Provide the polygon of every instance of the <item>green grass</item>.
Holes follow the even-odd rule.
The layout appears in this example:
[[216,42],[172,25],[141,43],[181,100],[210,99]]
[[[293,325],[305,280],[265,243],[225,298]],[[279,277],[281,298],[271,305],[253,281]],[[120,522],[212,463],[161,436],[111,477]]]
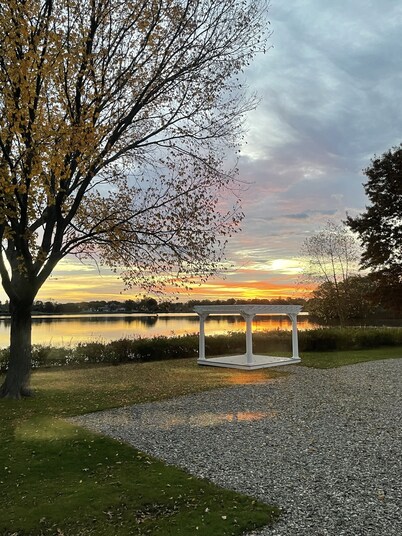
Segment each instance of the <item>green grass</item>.
[[332,368],[342,366],[351,365],[363,362],[397,358],[402,358],[402,347],[381,347],[379,348],[375,348],[355,350],[322,352],[304,352],[301,354],[303,366],[318,368]]
[[[20,401],[0,400],[0,536],[76,536],[195,535],[212,536],[240,535],[248,530],[274,522],[278,515],[278,510],[247,497],[222,489],[149,457],[124,444],[89,432],[65,421],[65,417],[119,406],[163,399],[229,385],[263,381],[286,375],[286,369],[266,369],[250,372],[211,367],[198,367],[193,359],[127,364],[117,366],[89,365],[82,367],[62,367],[36,370],[31,381],[37,397]],[[374,360],[402,357],[402,347],[392,346],[373,349],[321,352],[302,352],[302,366],[328,368]]]
[[89,432],[65,421],[65,417],[108,408],[171,397],[237,383],[266,380],[284,373],[270,370],[245,374],[236,370],[198,367],[193,359],[164,362],[40,370],[33,373],[32,384],[37,397],[20,401],[0,400],[1,421],[0,438],[0,535],[7,536],[155,535],[168,536],[200,534],[206,536],[240,535],[246,530],[272,523],[279,513],[277,509],[195,478],[182,471],[151,458],[124,444]]

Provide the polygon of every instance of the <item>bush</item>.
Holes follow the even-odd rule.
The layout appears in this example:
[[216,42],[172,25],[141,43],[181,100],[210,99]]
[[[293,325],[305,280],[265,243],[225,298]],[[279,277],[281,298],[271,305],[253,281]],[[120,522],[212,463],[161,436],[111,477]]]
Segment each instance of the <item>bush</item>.
[[90,363],[101,363],[109,360],[112,356],[107,353],[106,349],[107,345],[101,342],[89,342],[85,343],[80,343],[75,347],[74,347],[72,352],[71,363],[81,363],[85,362]]
[[299,338],[299,348],[300,352],[305,351],[327,351],[339,349],[341,344],[340,340],[344,337],[338,331],[337,329],[328,328],[324,328],[320,329],[308,330],[299,333],[298,340]]
[[290,331],[276,330],[277,331],[265,332],[256,332],[253,336],[253,349],[254,353],[266,353],[271,351],[276,352],[291,352],[292,348],[292,339]]
[[9,359],[9,348],[5,348],[0,350],[0,373],[5,372],[7,368],[7,364]]
[[[211,356],[224,355],[230,353],[239,354],[245,352],[245,337],[244,333],[238,332],[231,332],[226,335],[218,335],[207,337],[206,336],[205,345],[206,356]],[[196,355],[198,356],[198,351]]]
[[32,348],[32,367],[37,368],[45,366],[60,366],[70,364],[72,359],[72,348],[67,347],[54,347],[50,346],[34,345]]
[[361,328],[357,327],[339,328],[323,328],[303,331],[299,332],[299,346],[300,352],[307,351],[320,351],[341,350],[371,348],[382,346],[394,346],[402,344],[402,329],[385,327],[381,328]]
[[134,350],[137,358],[143,361],[166,359],[171,359],[188,357],[192,357],[198,355],[198,336],[194,335],[185,335],[178,337],[170,337],[161,336],[150,339],[136,339],[132,341],[134,345]]

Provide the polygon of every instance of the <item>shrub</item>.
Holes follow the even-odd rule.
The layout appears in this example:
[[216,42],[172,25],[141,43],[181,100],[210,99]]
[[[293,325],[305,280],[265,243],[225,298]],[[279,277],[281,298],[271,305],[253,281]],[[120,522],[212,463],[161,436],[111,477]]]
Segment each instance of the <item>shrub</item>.
[[74,348],[71,363],[101,363],[107,361],[106,356],[106,344],[101,342],[87,342],[85,343],[80,343]]
[[233,353],[237,354],[245,352],[245,337],[244,333],[236,332],[231,332],[226,335],[218,335],[206,337],[205,346],[206,355],[210,356],[225,355],[223,354]]
[[70,364],[71,360],[72,354],[73,349],[69,347],[54,347],[50,346],[34,345],[32,348],[32,367],[37,368],[47,366],[60,366]]
[[300,352],[307,351],[320,351],[341,350],[370,348],[382,346],[393,346],[402,344],[402,328],[390,328],[386,327],[378,328],[374,327],[370,328],[351,327],[345,328],[336,327],[338,328],[322,328],[303,331],[299,332],[299,346]]
[[298,340],[299,338],[299,348],[300,352],[305,351],[327,351],[339,349],[341,335],[335,329],[325,328],[320,329],[308,330],[299,333]]
[[198,337],[195,335],[185,335],[178,337],[169,337],[161,336],[150,339],[143,338],[133,340],[135,351],[137,358],[143,361],[166,359],[171,359],[183,357],[192,357],[197,355],[198,347]]
[[9,348],[4,348],[0,350],[0,373],[1,373],[5,372],[7,368],[7,364],[9,359]]
[[290,352],[292,349],[292,339],[291,335],[289,331],[279,330],[268,332],[256,332],[253,336],[253,351],[256,353],[266,353],[271,351],[276,352]]

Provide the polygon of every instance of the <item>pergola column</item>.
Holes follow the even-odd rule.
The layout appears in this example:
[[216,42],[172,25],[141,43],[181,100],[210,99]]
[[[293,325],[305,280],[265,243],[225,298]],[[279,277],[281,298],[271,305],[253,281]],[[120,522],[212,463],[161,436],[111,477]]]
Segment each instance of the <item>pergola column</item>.
[[295,358],[299,358],[298,346],[298,342],[297,321],[297,314],[293,313],[288,313],[288,317],[291,319],[292,323],[292,357]]
[[205,321],[208,316],[208,313],[198,313],[200,321],[199,332],[199,359],[205,360]]
[[243,311],[241,313],[246,322],[246,360],[248,365],[253,364],[254,361],[253,356],[253,352],[252,329],[252,322],[255,314],[247,313]]

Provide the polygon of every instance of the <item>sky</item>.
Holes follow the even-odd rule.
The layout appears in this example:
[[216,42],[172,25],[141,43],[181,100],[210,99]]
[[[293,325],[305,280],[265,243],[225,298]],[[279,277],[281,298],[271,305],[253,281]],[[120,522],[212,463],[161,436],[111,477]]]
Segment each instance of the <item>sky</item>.
[[[402,2],[395,0],[370,1],[362,0],[272,0],[268,16],[272,33],[267,53],[257,57],[246,73],[249,90],[258,94],[260,101],[258,108],[247,116],[245,141],[239,162],[240,178],[249,184],[241,199],[245,216],[241,231],[232,238],[227,249],[228,269],[225,278],[219,276],[188,293],[180,296],[181,301],[202,298],[272,298],[301,295],[303,290],[298,282],[301,266],[298,260],[302,241],[330,221],[341,222],[347,213],[355,215],[364,210],[366,199],[362,184],[366,181],[362,170],[370,164],[371,158],[402,142]],[[75,259],[64,259],[39,294],[39,300],[70,301],[126,299],[136,297],[136,292],[122,293],[123,285],[114,274],[94,266],[84,265]]]

